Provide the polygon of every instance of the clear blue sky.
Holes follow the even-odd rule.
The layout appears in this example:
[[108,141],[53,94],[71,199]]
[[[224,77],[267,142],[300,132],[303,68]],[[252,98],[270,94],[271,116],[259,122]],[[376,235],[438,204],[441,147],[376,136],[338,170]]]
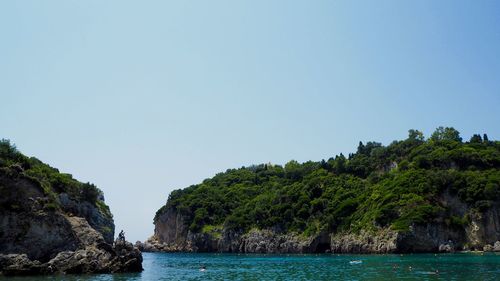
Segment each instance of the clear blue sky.
[[271,1],[100,1],[1,1],[0,7],[0,137],[11,139],[24,154],[37,157],[82,181],[91,181],[103,190],[114,215],[118,231],[124,228],[130,240],[144,240],[152,234],[154,212],[164,204],[171,190],[188,186],[229,168],[267,162],[282,164],[291,159],[301,161],[326,159],[336,154],[353,152],[359,141],[379,141],[386,144],[395,139],[404,139],[409,128],[422,129],[427,136],[438,126],[455,126],[467,140],[473,133],[488,133],[491,139],[498,139],[500,132],[500,1]]

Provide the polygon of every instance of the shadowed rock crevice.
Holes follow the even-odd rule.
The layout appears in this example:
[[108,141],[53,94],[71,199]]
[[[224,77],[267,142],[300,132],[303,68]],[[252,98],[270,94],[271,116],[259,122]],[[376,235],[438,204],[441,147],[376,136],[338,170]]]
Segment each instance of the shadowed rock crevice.
[[331,244],[327,242],[328,243],[319,243],[316,247],[313,252],[316,253],[327,253],[331,252]]

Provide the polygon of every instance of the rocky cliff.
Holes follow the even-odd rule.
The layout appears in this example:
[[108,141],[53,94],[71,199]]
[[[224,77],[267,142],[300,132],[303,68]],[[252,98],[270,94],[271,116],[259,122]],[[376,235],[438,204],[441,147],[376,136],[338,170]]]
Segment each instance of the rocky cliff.
[[452,225],[446,222],[423,224],[415,224],[410,227],[410,231],[397,231],[386,228],[370,231],[362,231],[358,233],[323,233],[307,236],[296,233],[284,233],[275,229],[252,229],[246,233],[229,230],[223,228],[207,233],[195,233],[189,230],[182,216],[173,209],[166,210],[163,215],[159,216],[155,226],[155,234],[149,239],[143,243],[139,242],[135,245],[144,251],[187,252],[226,252],[249,253],[405,253],[428,252],[448,252],[470,250],[500,251],[500,208],[498,204],[483,213],[468,209],[452,210],[458,212],[462,211],[471,220],[462,226]]
[[155,226],[155,234],[149,239],[143,243],[139,242],[135,245],[144,251],[189,252],[218,252],[241,253],[322,253],[331,251],[331,236],[327,233],[323,233],[307,237],[297,233],[284,233],[276,229],[252,229],[247,232],[235,231],[222,228],[213,230],[205,233],[196,233],[189,230],[183,217],[173,209],[167,209],[163,214],[158,217]]
[[102,192],[92,185],[79,183],[68,175],[63,174],[36,159],[25,157],[3,140],[0,144],[0,274],[9,275],[65,273],[96,273],[138,271],[142,270],[142,256],[139,250],[126,241],[113,242],[114,225],[112,216],[104,202]]

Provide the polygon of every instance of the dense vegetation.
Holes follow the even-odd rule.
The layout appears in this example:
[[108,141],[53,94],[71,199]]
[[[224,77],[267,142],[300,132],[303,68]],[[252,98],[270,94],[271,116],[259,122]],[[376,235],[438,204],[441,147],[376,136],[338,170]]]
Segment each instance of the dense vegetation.
[[400,231],[408,231],[410,224],[437,221],[453,226],[461,226],[467,223],[467,216],[458,216],[443,206],[440,200],[445,193],[457,197],[471,208],[480,212],[487,209],[500,198],[500,141],[490,141],[486,135],[475,135],[467,142],[463,142],[458,130],[440,127],[426,140],[421,132],[410,129],[408,138],[385,146],[377,142],[359,143],[356,153],[345,156],[341,154],[324,161],[299,163],[291,160],[284,166],[265,164],[228,170],[198,184],[171,193],[165,206],[158,210],[155,220],[167,209],[176,209],[187,219],[191,232],[213,232],[224,228],[245,231],[251,228],[272,228],[287,232],[292,231],[308,235],[324,231],[358,231],[362,229],[373,229],[388,227]]
[[[67,193],[69,198],[78,202],[82,201],[86,201],[98,207],[101,212],[108,217],[112,217],[109,208],[103,201],[103,193],[94,184],[88,183],[82,183],[76,180],[69,174],[61,173],[56,169],[48,165],[33,157],[28,157],[19,152],[13,144],[11,144],[9,140],[3,139],[0,142],[0,176],[8,176],[17,173],[21,173],[23,177],[30,179],[34,181],[41,186],[48,199],[45,204],[45,209],[50,210],[60,209],[61,206],[58,198],[58,194],[63,193]],[[3,189],[0,185],[0,197],[2,194]]]

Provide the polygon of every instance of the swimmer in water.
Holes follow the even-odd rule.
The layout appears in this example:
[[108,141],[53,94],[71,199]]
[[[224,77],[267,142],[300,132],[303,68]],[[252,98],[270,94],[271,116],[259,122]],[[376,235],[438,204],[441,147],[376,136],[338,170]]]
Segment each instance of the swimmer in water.
[[206,271],[206,267],[204,266],[205,265],[201,266],[199,270],[202,272]]

